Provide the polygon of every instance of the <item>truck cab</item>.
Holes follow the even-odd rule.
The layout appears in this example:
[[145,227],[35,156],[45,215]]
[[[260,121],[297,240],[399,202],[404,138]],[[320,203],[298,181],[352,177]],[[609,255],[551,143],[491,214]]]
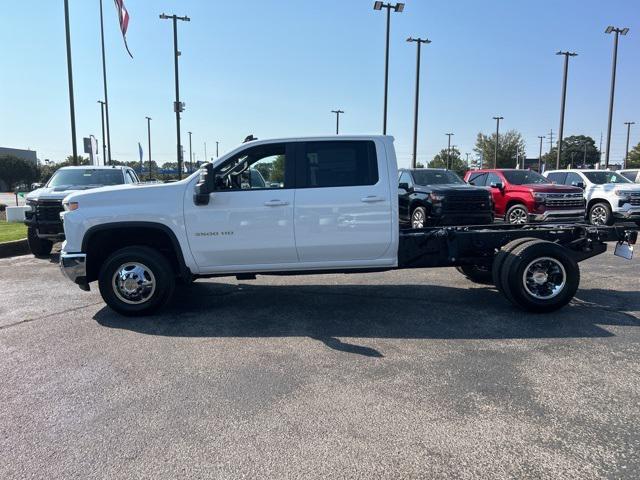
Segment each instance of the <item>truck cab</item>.
[[28,242],[32,253],[37,256],[48,255],[51,251],[53,244],[64,239],[64,233],[60,214],[63,210],[62,200],[69,194],[76,191],[82,191],[107,185],[116,185],[135,184],[139,183],[138,176],[132,168],[124,166],[70,166],[58,169],[52,176],[45,185],[29,193],[26,197],[26,203],[29,209],[25,214],[25,223],[28,227]]

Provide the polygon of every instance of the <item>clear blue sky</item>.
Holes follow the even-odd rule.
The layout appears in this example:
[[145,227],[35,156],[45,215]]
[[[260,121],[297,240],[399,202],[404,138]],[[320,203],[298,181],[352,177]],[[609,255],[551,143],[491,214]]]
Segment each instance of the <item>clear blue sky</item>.
[[[218,139],[223,152],[235,146],[250,132],[261,138],[288,136],[332,134],[335,125],[331,109],[342,108],[341,133],[381,133],[385,14],[372,9],[373,0],[267,1],[125,0],[131,17],[127,39],[135,58],[130,60],[124,49],[112,0],[104,0],[113,158],[121,160],[137,160],[137,141],[146,148],[146,115],[152,117],[153,156],[158,162],[175,161],[175,117],[171,108],[174,96],[171,22],[158,20],[161,11],[191,16],[191,23],[179,23],[181,96],[187,107],[182,120],[183,144],[188,147],[187,131],[192,130],[196,159],[203,160],[205,140],[211,157]],[[531,2],[507,0],[407,0],[404,13],[392,14],[389,109],[389,133],[395,136],[400,165],[408,165],[411,150],[415,67],[415,45],[404,42],[408,36],[429,37],[433,43],[423,48],[418,160],[429,161],[446,143],[445,132],[454,132],[453,142],[463,152],[471,152],[478,131],[493,132],[496,123],[490,118],[498,113],[505,118],[500,128],[522,131],[530,157],[538,156],[538,136],[558,129],[562,60],[554,52],[569,49],[580,53],[570,64],[565,134],[587,134],[599,141],[601,131],[606,134],[612,40],[603,30],[610,24],[632,29],[620,42],[612,150],[612,161],[624,156],[625,121],[637,121],[632,133],[632,145],[640,141],[640,3],[636,0],[550,0]],[[0,145],[36,149],[40,159],[60,160],[70,154],[70,138],[63,5],[63,0],[5,2],[1,32],[2,70],[0,77]],[[100,138],[100,112],[97,100],[102,98],[98,0],[70,0],[77,128],[80,151],[82,137],[93,134]]]

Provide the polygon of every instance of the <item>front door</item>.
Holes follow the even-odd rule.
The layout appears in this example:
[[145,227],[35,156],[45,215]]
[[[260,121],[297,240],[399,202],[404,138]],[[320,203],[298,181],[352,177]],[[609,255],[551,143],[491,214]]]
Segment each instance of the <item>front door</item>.
[[191,250],[198,265],[204,271],[223,271],[238,266],[238,270],[242,270],[242,266],[266,265],[279,265],[297,262],[294,234],[293,214],[294,210],[293,161],[289,145],[281,143],[252,146],[237,154],[214,169],[215,187],[208,205],[185,204],[185,220]]
[[301,262],[333,262],[335,266],[342,262],[384,259],[388,258],[395,221],[392,217],[392,195],[397,195],[396,177],[389,181],[384,147],[372,141],[350,140],[306,142],[299,145],[296,166],[295,234],[298,256]]

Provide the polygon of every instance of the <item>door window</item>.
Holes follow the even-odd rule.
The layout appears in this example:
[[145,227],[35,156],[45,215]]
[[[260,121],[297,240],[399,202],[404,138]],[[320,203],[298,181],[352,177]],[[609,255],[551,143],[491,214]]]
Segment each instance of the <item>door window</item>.
[[547,179],[552,182],[558,184],[563,184],[567,174],[566,172],[552,172],[547,175]]
[[487,177],[487,173],[472,173],[469,178],[468,183],[477,186],[485,186]]
[[578,183],[584,183],[580,175],[574,172],[568,172],[565,179],[564,184],[566,185],[570,185],[577,186]]
[[286,144],[269,144],[258,146],[242,151],[218,168],[215,173],[215,183],[217,191],[242,190],[275,189],[285,188],[285,167],[287,162],[286,149]]
[[486,180],[486,186],[490,186],[493,184],[501,183],[503,182],[499,175],[498,175],[494,173],[489,173]]
[[339,187],[373,185],[378,182],[378,175],[377,160],[374,143],[370,141],[337,141],[333,142],[312,142],[306,143],[298,171],[297,188]]
[[412,187],[413,185],[412,181],[411,176],[408,172],[404,171],[400,174],[399,184],[405,184],[409,187]]

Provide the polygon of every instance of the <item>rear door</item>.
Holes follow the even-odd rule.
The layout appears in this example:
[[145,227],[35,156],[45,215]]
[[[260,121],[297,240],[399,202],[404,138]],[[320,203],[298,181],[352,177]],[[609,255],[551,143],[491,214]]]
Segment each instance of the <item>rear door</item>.
[[396,178],[392,179],[393,187],[392,191],[388,176],[384,146],[372,140],[338,140],[334,141],[300,142],[296,159],[296,193],[294,215],[294,225],[297,253],[301,262],[332,262],[338,266],[341,262],[375,260],[388,257],[395,223],[392,218],[392,202],[390,195],[397,195]]

